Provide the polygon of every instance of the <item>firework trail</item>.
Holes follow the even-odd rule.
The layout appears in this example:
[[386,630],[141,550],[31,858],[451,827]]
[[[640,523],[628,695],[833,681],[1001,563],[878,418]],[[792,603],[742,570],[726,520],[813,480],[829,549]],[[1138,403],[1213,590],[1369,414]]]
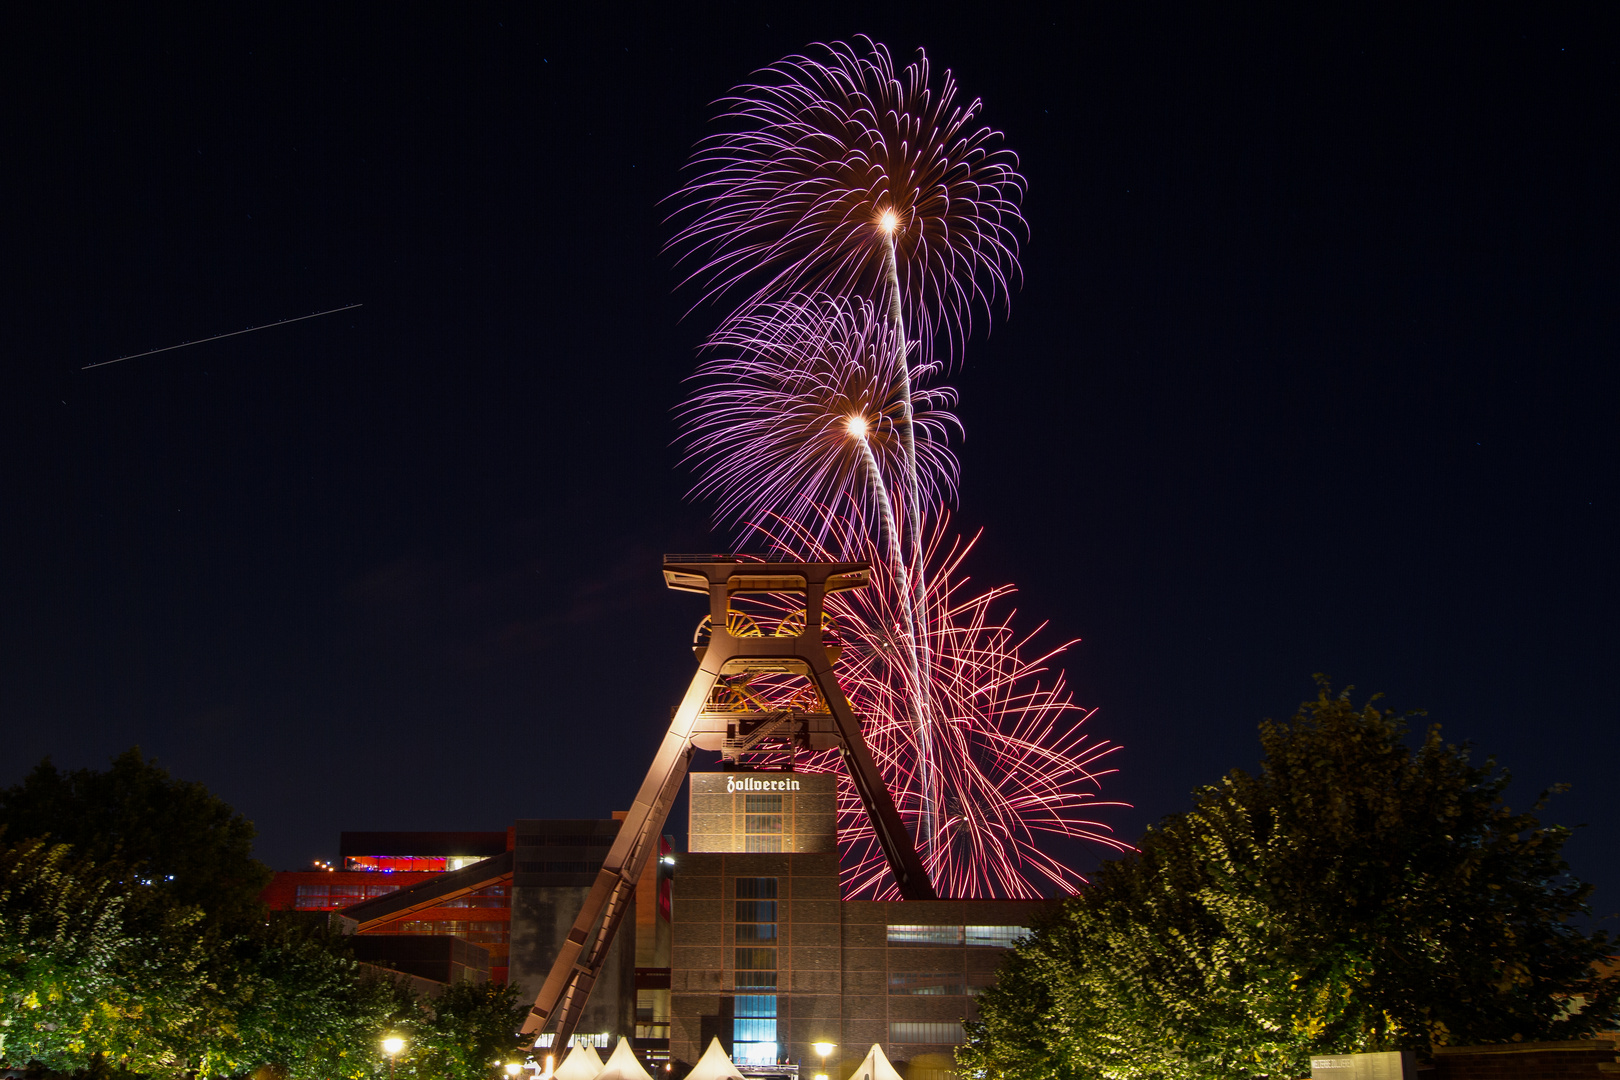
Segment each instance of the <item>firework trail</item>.
[[[891,580],[874,578],[872,586],[827,598],[841,641],[840,680],[865,722],[863,732],[904,818],[919,826],[930,800],[944,806],[937,842],[924,858],[941,896],[1027,898],[1042,895],[1043,886],[1070,893],[1085,879],[1043,850],[1042,842],[1054,837],[1100,843],[1115,850],[1129,850],[1088,814],[1091,810],[1121,804],[1097,801],[1098,778],[1112,771],[1099,765],[1117,747],[1087,738],[1080,727],[1091,712],[1074,703],[1061,673],[1046,666],[1067,647],[1033,651],[1031,635],[1015,630],[1007,603],[1012,587],[974,591],[961,568],[974,543],[957,538],[945,544],[946,522],[933,530],[929,545],[929,623],[934,661],[930,694],[937,714],[937,780],[920,769],[916,730],[908,715],[910,669],[898,636],[905,600]],[[845,779],[839,789],[840,838],[846,895],[891,898],[898,895],[857,794]],[[835,553],[797,523],[781,521],[775,539],[780,554],[795,559],[829,559]],[[875,543],[857,522],[838,549],[858,558],[875,556]],[[843,773],[835,751],[798,762],[800,770]],[[938,783],[933,801],[925,785]]]

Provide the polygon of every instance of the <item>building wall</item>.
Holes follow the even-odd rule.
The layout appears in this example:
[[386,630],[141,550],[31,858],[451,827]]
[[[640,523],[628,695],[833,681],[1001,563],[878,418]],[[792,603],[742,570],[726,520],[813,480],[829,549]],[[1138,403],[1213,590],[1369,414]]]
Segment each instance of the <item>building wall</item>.
[[[620,826],[617,820],[520,820],[516,823],[508,981],[522,988],[522,997],[531,1001],[538,994],[586,898]],[[596,980],[576,1031],[580,1033],[627,1034],[635,1029],[635,998],[636,920],[631,916],[621,922],[600,977]]]
[[756,852],[837,853],[836,812],[837,777],[830,774],[737,771],[714,773],[693,773],[690,780],[689,850],[695,852]]
[[756,984],[764,972],[738,965],[759,959],[743,951],[763,947],[758,941],[739,939],[739,916],[758,913],[737,883],[774,878],[776,898],[774,1016],[778,1057],[798,1062],[806,1079],[823,1070],[810,1045],[821,1040],[837,1044],[824,1069],[835,1080],[844,1079],[875,1042],[895,1061],[914,1064],[912,1080],[932,1080],[950,1069],[962,1018],[974,1018],[973,993],[992,984],[1012,932],[991,928],[1024,927],[1048,901],[842,901],[837,853],[691,853],[678,857],[672,926],[670,1054],[675,1061],[694,1062],[714,1036],[733,1054],[740,1052],[734,1035],[771,990]]

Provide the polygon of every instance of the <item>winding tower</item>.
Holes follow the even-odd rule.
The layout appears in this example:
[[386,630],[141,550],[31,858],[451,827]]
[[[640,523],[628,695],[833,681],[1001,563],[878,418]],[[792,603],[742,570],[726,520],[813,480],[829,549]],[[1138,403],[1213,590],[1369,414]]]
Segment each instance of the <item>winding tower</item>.
[[[869,585],[870,565],[865,562],[770,562],[729,555],[666,555],[662,571],[670,589],[708,596],[709,612],[700,623],[693,645],[698,667],[590,891],[526,1019],[522,1034],[530,1044],[548,1029],[559,1048],[571,1038],[643,871],[656,851],[660,833],[684,781],[695,749],[715,750],[734,762],[739,755],[782,754],[789,769],[798,753],[836,748],[868,815],[901,894],[907,900],[935,899],[930,880],[864,741],[860,723],[833,673],[839,654],[836,623],[825,607],[826,596]],[[771,606],[787,612],[774,620],[739,610],[734,599],[751,593],[780,596]]]

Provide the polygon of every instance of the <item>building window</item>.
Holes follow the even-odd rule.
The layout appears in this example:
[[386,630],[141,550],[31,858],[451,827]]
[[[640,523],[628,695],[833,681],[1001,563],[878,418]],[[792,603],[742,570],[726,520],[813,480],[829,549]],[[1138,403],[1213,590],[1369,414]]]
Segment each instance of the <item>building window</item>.
[[959,945],[1008,948],[1030,933],[1027,927],[1002,925],[938,926],[912,925],[889,925],[887,938],[889,945],[924,945],[928,946]]
[[744,798],[745,824],[745,849],[749,852],[778,852],[782,850],[784,826],[782,794],[746,794]]
[[915,1021],[890,1021],[890,1043],[954,1046],[962,1044],[965,1040],[961,1022]]
[[889,995],[966,996],[969,992],[964,977],[960,974],[930,973],[897,973],[889,974]]
[[484,943],[508,943],[510,935],[509,925],[506,921],[416,920],[401,923],[389,932],[406,934],[452,935],[471,942]]
[[733,1059],[737,1064],[775,1065],[778,1054],[777,1031],[777,999],[775,995],[739,995],[734,998],[733,1043]]
[[[776,987],[778,956],[775,946],[778,936],[778,878],[737,878],[735,884],[735,909],[734,986],[740,989],[763,989]],[[770,1041],[774,1053],[774,1035],[769,1039],[749,1040],[762,1043]],[[769,1014],[774,1025],[775,1011]]]
[[505,886],[492,886],[477,890],[463,897],[444,902],[441,906],[449,908],[504,908],[509,906],[509,889]]
[[751,970],[755,971],[762,970],[774,971],[777,967],[777,950],[773,948],[747,947],[736,947],[735,952],[735,968],[740,971]]
[[299,885],[294,903],[295,910],[329,910],[346,907],[368,899],[394,892],[402,886],[386,885],[323,884],[315,885]]
[[955,946],[962,944],[963,926],[899,925],[888,925],[887,941],[891,945],[919,945],[938,946],[942,945]]
[[[608,1047],[610,1040],[610,1033],[592,1033],[590,1034],[576,1034],[570,1037],[568,1044],[571,1047],[582,1047],[589,1046],[601,1049]],[[553,1044],[555,1034],[547,1032],[540,1035],[535,1043],[538,1048],[550,1048]]]

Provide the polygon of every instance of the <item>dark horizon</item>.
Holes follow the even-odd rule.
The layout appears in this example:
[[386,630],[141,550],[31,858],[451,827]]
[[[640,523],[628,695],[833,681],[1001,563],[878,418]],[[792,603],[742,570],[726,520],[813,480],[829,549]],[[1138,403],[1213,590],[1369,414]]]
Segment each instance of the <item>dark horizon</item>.
[[[10,17],[23,93],[11,113],[14,281],[5,416],[3,786],[49,755],[63,768],[97,767],[136,743],[181,777],[202,781],[258,823],[260,856],[279,870],[334,856],[340,831],[502,829],[515,818],[604,817],[628,803],[692,669],[688,643],[702,603],[663,589],[660,554],[734,547],[688,490],[671,416],[713,313],[677,287],[662,206],[718,98],[757,67],[814,43],[869,33],[903,59],[923,45],[1021,155],[1031,236],[1011,310],[952,373],[966,430],[957,527],[984,534],[970,563],[976,583],[1017,582],[1019,618],[1053,644],[1079,638],[1063,662],[1094,737],[1123,744],[1100,796],[1135,804],[1097,815],[1128,841],[1231,768],[1256,765],[1258,720],[1290,715],[1318,671],[1413,709],[1512,769],[1514,806],[1563,781],[1546,819],[1584,825],[1567,849],[1600,914],[1620,909],[1614,834],[1615,514],[1616,28],[1612,12],[1309,11],[1283,17],[1151,7],[951,20],[932,7],[761,9],[724,4],[696,13],[625,8],[376,19],[334,12]],[[86,371],[84,365],[356,302],[364,307]]]

